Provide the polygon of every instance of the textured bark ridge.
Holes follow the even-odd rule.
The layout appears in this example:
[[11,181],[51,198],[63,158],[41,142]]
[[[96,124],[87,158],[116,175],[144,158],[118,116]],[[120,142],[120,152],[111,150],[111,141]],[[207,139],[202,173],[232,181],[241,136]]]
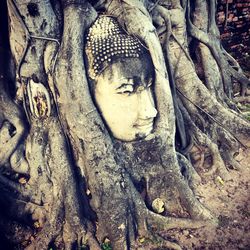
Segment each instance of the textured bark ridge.
[[[161,233],[174,228],[199,228],[211,223],[215,225],[219,222],[204,204],[200,203],[195,195],[200,177],[193,166],[197,152],[210,154],[212,159],[209,175],[218,174],[225,180],[230,179],[230,168],[241,168],[234,159],[234,155],[243,144],[243,138],[250,135],[250,124],[243,117],[233,102],[232,82],[236,80],[241,85],[241,95],[246,96],[249,82],[235,60],[222,48],[215,20],[215,0],[201,1],[176,0],[162,1],[117,0],[97,1],[73,0],[20,1],[7,0],[0,4],[6,12],[1,27],[0,60],[0,163],[1,213],[0,222],[6,236],[13,245],[29,249],[100,249],[104,245],[111,245],[113,249],[147,249],[165,247],[172,249],[181,249],[177,244],[166,240]],[[155,71],[154,91],[158,113],[153,134],[142,140],[131,142],[121,142],[112,137],[93,103],[89,90],[84,60],[85,32],[99,14],[109,15],[117,18],[129,34],[133,35],[145,43],[151,55]]]

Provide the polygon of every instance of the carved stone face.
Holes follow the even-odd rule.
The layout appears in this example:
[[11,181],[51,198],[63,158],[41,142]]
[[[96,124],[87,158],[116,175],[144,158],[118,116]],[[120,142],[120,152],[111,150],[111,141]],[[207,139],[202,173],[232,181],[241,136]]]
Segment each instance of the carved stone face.
[[95,101],[102,115],[114,137],[124,141],[130,141],[144,137],[148,135],[152,132],[154,119],[158,113],[155,107],[152,91],[153,77],[154,76],[153,71],[154,69],[151,60],[142,60],[138,58],[125,58],[111,64],[100,74],[96,80],[94,91],[94,95]]

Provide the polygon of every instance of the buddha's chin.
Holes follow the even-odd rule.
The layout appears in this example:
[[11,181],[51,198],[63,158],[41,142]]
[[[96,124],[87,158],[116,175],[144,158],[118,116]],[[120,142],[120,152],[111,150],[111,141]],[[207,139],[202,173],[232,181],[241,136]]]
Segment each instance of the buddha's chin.
[[148,136],[148,132],[147,134],[143,133],[136,133],[136,134],[128,136],[113,136],[117,139],[121,141],[127,142],[138,141],[136,140],[141,140]]
[[140,140],[145,138],[150,135],[153,129],[153,126],[149,126],[147,129],[143,129],[143,130],[135,134],[135,140]]
[[145,138],[150,135],[153,129],[153,125],[149,126],[149,125],[139,129],[138,128],[135,130],[131,129],[130,131],[131,132],[127,134],[123,133],[124,134],[113,133],[113,136],[117,139],[125,142],[129,142],[139,140],[141,140]]

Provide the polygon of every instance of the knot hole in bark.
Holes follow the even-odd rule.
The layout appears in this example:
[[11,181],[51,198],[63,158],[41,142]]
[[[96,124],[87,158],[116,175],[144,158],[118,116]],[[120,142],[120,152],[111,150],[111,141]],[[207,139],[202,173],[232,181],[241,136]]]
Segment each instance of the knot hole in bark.
[[39,14],[40,16],[39,9],[36,3],[29,3],[27,6],[28,11],[30,15],[30,16],[35,17],[39,16]]

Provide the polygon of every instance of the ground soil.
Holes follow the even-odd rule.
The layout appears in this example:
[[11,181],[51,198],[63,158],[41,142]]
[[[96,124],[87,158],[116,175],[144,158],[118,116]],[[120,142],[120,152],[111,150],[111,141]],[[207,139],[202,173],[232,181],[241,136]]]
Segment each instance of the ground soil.
[[185,230],[173,231],[170,237],[178,242],[183,249],[209,249],[214,250],[218,249],[233,250],[250,250],[250,194],[249,190],[250,182],[250,149],[245,150],[240,150],[239,154],[236,158],[243,168],[239,170],[230,170],[231,180],[224,182],[215,174],[209,177],[204,176],[204,170],[198,170],[200,175],[202,176],[202,183],[198,187],[198,194],[199,200],[209,208],[219,219],[219,227],[210,226],[197,230]]

